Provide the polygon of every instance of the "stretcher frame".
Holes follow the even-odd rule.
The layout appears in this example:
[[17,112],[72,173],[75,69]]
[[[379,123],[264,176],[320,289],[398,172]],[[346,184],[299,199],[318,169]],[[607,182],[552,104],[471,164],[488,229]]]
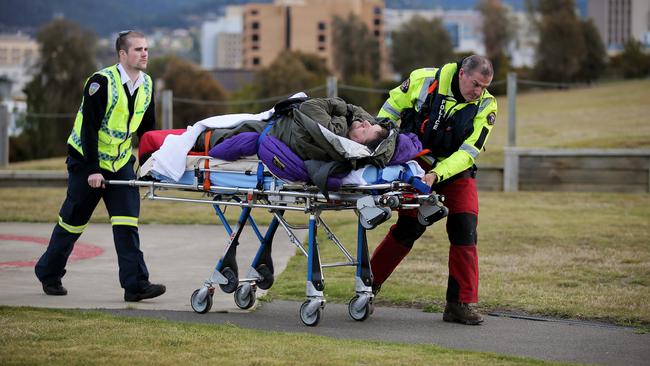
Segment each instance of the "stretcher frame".
[[[270,288],[275,280],[271,252],[273,238],[278,227],[283,227],[290,240],[307,259],[306,298],[300,308],[300,319],[306,326],[316,326],[320,321],[325,305],[323,268],[346,266],[355,266],[355,294],[348,303],[348,311],[351,318],[357,321],[364,321],[373,313],[373,281],[366,232],[389,219],[393,209],[418,209],[418,217],[423,223],[430,224],[446,216],[449,210],[442,204],[445,198],[433,192],[424,194],[416,192],[409,183],[396,182],[348,187],[343,187],[337,192],[330,192],[327,197],[314,186],[287,183],[274,176],[269,188],[247,188],[210,185],[205,187],[202,183],[204,175],[222,171],[200,167],[197,162],[193,184],[166,183],[146,180],[108,180],[106,184],[131,186],[148,189],[143,199],[204,204],[211,204],[229,237],[222,256],[218,261],[213,271],[200,288],[194,291],[190,299],[192,309],[199,314],[207,313],[211,308],[216,284],[226,293],[234,293],[235,304],[242,309],[248,309],[255,305],[257,288],[265,290]],[[323,211],[354,210],[358,218],[358,230],[356,248],[356,258],[347,249],[321,217]],[[260,244],[244,278],[239,278],[236,252],[240,236],[247,223],[251,226]],[[336,245],[344,257],[344,261],[332,263],[321,263],[317,234],[319,226],[326,231],[328,239]],[[251,213],[253,209],[267,209],[274,217],[265,233],[261,232]],[[307,226],[291,225],[283,216],[286,211],[302,212],[309,215]],[[241,212],[234,226],[230,225],[221,207],[235,206],[241,208]],[[161,195],[160,191],[171,192],[189,191],[200,194],[202,198],[195,198]],[[308,228],[307,245],[303,244],[294,231]]]

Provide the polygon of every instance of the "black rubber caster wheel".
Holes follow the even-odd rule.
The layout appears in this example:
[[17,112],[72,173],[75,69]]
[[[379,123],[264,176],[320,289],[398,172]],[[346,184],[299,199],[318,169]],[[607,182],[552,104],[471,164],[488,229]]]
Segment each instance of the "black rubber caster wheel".
[[[366,297],[362,297],[356,294],[349,302],[348,306],[348,310],[350,317],[356,321],[364,321],[373,313],[374,309],[371,298]],[[365,304],[361,304],[362,301],[365,301]]]
[[257,281],[257,285],[260,289],[265,290],[271,288],[274,282],[274,275],[268,266],[264,264],[260,264],[256,269],[262,278]]
[[307,313],[308,307],[311,302],[312,301],[308,300],[301,305],[300,312],[300,317],[302,322],[307,326],[316,326],[319,322],[321,318],[323,309],[319,306],[316,311],[311,314]]
[[237,288],[239,284],[238,277],[236,273],[229,267],[226,267],[221,270],[221,274],[228,280],[228,284],[219,284],[222,291],[226,293],[233,293]]
[[240,285],[235,292],[234,295],[235,304],[241,309],[245,310],[251,308],[255,304],[256,296],[256,291],[252,286],[248,285]]

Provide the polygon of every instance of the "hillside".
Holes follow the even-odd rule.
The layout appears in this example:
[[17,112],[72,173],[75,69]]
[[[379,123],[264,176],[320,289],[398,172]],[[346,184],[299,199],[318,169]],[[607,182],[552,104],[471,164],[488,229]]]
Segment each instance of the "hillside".
[[[598,84],[593,86],[568,90],[547,90],[523,93],[517,96],[517,110],[516,141],[518,146],[525,147],[560,148],[650,148],[650,125],[647,121],[649,109],[645,92],[650,88],[650,79],[622,81]],[[507,144],[508,116],[508,101],[506,96],[497,97],[499,111],[496,124],[486,146],[486,150],[479,159],[479,164],[503,164],[503,148]]]

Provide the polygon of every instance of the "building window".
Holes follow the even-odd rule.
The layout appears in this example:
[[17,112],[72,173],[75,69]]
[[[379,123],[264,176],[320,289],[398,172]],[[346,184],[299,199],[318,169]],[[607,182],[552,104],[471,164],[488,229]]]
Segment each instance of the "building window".
[[449,35],[452,45],[454,48],[458,48],[460,45],[460,37],[459,24],[455,23],[448,23],[443,25],[445,29]]
[[251,9],[250,12],[251,15],[256,15],[258,14],[258,10],[256,9]]
[[259,50],[259,46],[258,45],[254,45],[250,48],[253,50]]
[[380,37],[381,33],[379,30],[375,30],[374,33],[375,37]]
[[259,65],[260,63],[260,58],[258,57],[254,57],[252,60],[252,64],[255,65]]
[[379,18],[375,18],[373,23],[374,23],[375,26],[379,26],[381,23],[381,19]]
[[251,27],[254,31],[255,30],[259,29],[259,22],[255,21],[251,23]]
[[323,45],[319,45],[321,46],[318,46],[318,50],[321,51],[325,51],[326,49],[327,48]]
[[380,15],[382,13],[382,9],[379,7],[374,7],[374,14],[376,15]]
[[318,42],[320,43],[324,43],[326,40],[326,36],[321,34],[322,35],[318,35]]
[[326,29],[326,23],[321,21],[322,22],[318,22],[318,30],[321,30],[322,31]]
[[258,42],[259,40],[259,35],[257,34],[252,34],[251,38],[252,42]]

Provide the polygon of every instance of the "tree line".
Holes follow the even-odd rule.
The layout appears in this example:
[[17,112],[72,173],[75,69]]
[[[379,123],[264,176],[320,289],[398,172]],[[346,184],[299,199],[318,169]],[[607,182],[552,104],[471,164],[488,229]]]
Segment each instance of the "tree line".
[[[494,63],[496,81],[505,79],[506,72],[515,71],[522,78],[551,82],[570,83],[591,83],[605,76],[631,78],[650,75],[650,56],[645,55],[639,42],[628,42],[620,55],[608,59],[602,39],[592,21],[576,17],[574,0],[527,1],[528,14],[539,34],[535,67],[515,70],[511,67],[508,47],[515,35],[516,25],[505,8],[498,2],[483,0],[476,7],[483,17],[482,32],[487,55]],[[80,106],[84,81],[97,69],[97,36],[69,20],[57,19],[44,26],[35,36],[41,47],[41,57],[36,67],[35,78],[24,88],[27,99],[27,115],[18,120],[22,133],[10,141],[10,160],[14,161],[66,155],[65,142],[73,123],[74,115]],[[190,62],[171,55],[150,59],[148,73],[178,98],[218,102],[230,101],[235,103],[174,104],[173,128],[182,128],[206,117],[226,113],[255,112],[269,108],[273,102],[247,104],[235,102],[265,99],[271,96],[283,95],[324,85],[327,77],[333,73],[317,55],[288,50],[283,52],[268,66],[255,73],[253,82],[233,93],[226,93],[209,72]],[[333,18],[333,49],[334,65],[342,83],[385,90],[395,87],[400,81],[380,80],[380,48],[375,36],[358,17],[351,15],[346,18]],[[405,79],[416,68],[438,66],[465,56],[454,53],[451,39],[441,19],[428,20],[416,17],[393,33],[388,58],[395,72]],[[388,95],[376,93],[366,93],[341,88],[339,95],[347,101],[362,106],[372,113],[376,113]],[[498,94],[505,93],[505,82],[491,87],[491,92]],[[324,96],[324,92],[315,92],[312,96]]]

